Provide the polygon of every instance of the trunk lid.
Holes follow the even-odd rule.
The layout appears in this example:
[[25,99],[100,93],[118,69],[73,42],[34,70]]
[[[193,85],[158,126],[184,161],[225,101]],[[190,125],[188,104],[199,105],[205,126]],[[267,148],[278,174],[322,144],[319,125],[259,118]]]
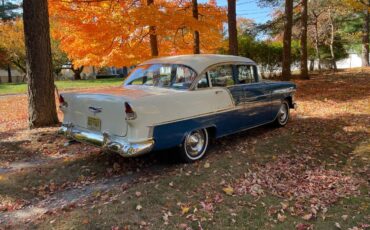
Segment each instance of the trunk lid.
[[112,134],[119,136],[126,136],[127,132],[127,124],[125,119],[124,104],[126,100],[122,97],[111,95],[87,94],[62,94],[68,104],[68,108],[64,113],[64,122],[70,122],[74,125],[87,129],[100,132],[107,131]]

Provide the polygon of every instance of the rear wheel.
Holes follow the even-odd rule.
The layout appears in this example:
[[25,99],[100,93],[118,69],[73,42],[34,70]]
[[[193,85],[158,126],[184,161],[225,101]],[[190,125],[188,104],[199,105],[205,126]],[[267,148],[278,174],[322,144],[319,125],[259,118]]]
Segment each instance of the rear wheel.
[[290,113],[288,101],[284,100],[282,103],[278,112],[278,114],[275,121],[274,122],[275,125],[279,127],[282,127],[286,125],[290,117]]
[[208,146],[209,140],[208,133],[206,129],[200,129],[191,132],[187,134],[184,140],[180,150],[180,155],[183,161],[190,163],[200,159],[205,155]]

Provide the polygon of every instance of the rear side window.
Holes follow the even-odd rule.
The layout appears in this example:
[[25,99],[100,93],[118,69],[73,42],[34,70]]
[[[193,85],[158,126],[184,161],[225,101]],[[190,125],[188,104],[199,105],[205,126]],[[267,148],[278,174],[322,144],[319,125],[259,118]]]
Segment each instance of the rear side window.
[[125,82],[125,85],[142,85],[158,87],[162,87],[178,89],[187,89],[190,87],[197,75],[193,70],[188,67],[182,65],[164,64],[148,64],[146,65],[141,65],[134,69],[128,78]]
[[207,74],[206,73],[202,74],[202,75],[199,81],[198,80],[197,88],[208,88],[209,86],[208,77],[207,79]]
[[255,67],[251,65],[239,65],[237,68],[238,72],[237,76],[239,84],[243,84],[254,83],[256,82],[256,74]]
[[211,80],[213,88],[214,87],[218,87],[216,86],[223,87],[230,86],[235,84],[233,78],[233,69],[231,65],[221,65],[223,66],[218,66],[213,68],[206,72]]

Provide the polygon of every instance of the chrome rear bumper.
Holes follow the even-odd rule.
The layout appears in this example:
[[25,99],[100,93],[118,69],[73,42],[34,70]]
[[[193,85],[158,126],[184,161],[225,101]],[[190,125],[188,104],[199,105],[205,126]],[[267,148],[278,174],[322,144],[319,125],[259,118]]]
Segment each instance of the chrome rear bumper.
[[62,124],[61,128],[59,129],[58,133],[75,140],[81,142],[89,143],[94,145],[101,146],[103,149],[112,151],[118,153],[124,157],[132,157],[140,155],[147,153],[151,151],[154,145],[154,140],[148,140],[143,142],[135,143],[131,143],[124,140],[120,137],[112,135],[107,132],[100,133],[74,126],[71,124]]

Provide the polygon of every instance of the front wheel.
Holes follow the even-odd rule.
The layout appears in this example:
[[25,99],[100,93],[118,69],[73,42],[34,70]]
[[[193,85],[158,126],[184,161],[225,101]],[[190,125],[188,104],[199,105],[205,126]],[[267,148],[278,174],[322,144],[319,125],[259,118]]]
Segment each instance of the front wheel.
[[200,159],[205,155],[208,146],[209,140],[208,133],[206,129],[200,129],[191,132],[187,134],[184,140],[180,150],[180,155],[183,161],[190,163]]
[[290,117],[290,110],[288,102],[285,100],[284,100],[281,105],[279,110],[275,121],[274,122],[275,125],[279,127],[282,127],[286,125]]

